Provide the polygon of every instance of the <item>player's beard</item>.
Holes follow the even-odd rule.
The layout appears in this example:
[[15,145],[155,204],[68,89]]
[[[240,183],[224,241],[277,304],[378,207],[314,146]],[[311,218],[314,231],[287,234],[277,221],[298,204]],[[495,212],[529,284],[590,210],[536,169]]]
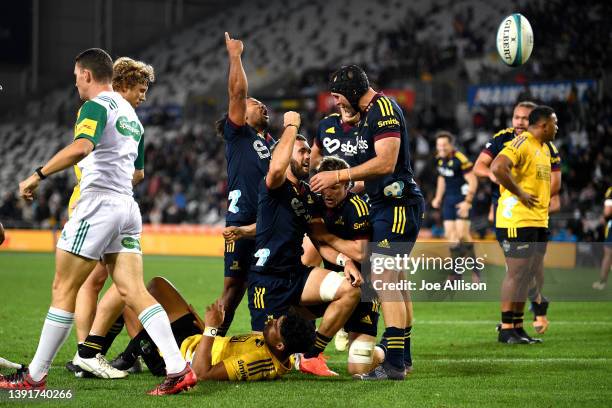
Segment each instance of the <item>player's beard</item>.
[[291,159],[290,163],[290,167],[293,174],[298,180],[303,180],[307,179],[309,174],[308,170],[306,170],[296,160],[292,159]]

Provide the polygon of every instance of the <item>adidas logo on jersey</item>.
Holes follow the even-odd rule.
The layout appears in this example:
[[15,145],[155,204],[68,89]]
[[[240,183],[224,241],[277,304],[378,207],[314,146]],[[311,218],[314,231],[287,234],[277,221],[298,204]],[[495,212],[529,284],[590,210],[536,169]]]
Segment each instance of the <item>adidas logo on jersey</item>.
[[377,245],[380,248],[385,248],[390,249],[390,245],[387,239],[383,239],[385,240],[379,242]]
[[367,315],[363,317],[360,321],[361,323],[370,324],[371,326],[372,322],[372,321],[369,315]]

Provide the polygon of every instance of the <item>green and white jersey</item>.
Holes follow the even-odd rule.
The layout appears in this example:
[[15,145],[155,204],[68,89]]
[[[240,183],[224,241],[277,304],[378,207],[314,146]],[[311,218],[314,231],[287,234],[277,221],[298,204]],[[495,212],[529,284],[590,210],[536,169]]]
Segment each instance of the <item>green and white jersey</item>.
[[133,108],[120,94],[115,92],[106,91],[99,94],[94,98],[84,103],[79,112],[75,128],[75,134],[74,139],[85,138],[91,141],[95,146],[93,152],[77,164],[82,173],[79,185],[82,194],[92,191],[117,193],[132,196],[132,179],[135,168],[142,168],[144,148],[144,129]]

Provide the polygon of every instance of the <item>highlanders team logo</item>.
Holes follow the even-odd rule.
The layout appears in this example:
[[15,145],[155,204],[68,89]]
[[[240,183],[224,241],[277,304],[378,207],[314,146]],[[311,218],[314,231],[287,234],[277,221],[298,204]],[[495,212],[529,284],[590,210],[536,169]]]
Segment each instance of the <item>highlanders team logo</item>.
[[136,121],[129,121],[127,117],[121,115],[116,122],[116,128],[118,132],[124,136],[133,138],[137,142],[139,142],[142,136],[143,132],[141,125]]
[[139,240],[131,237],[126,237],[121,240],[121,244],[124,248],[131,249],[136,249],[140,250],[141,249]]

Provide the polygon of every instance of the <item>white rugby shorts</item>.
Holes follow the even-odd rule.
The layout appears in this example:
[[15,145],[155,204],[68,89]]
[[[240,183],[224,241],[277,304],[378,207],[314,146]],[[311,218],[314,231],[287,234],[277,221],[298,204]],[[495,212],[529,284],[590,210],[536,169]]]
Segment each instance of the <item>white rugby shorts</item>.
[[94,260],[100,259],[104,254],[125,252],[142,254],[140,242],[142,228],[142,220],[139,207],[133,197],[117,194],[98,192],[87,192],[82,194],[70,218],[63,228],[57,247],[68,252]]

